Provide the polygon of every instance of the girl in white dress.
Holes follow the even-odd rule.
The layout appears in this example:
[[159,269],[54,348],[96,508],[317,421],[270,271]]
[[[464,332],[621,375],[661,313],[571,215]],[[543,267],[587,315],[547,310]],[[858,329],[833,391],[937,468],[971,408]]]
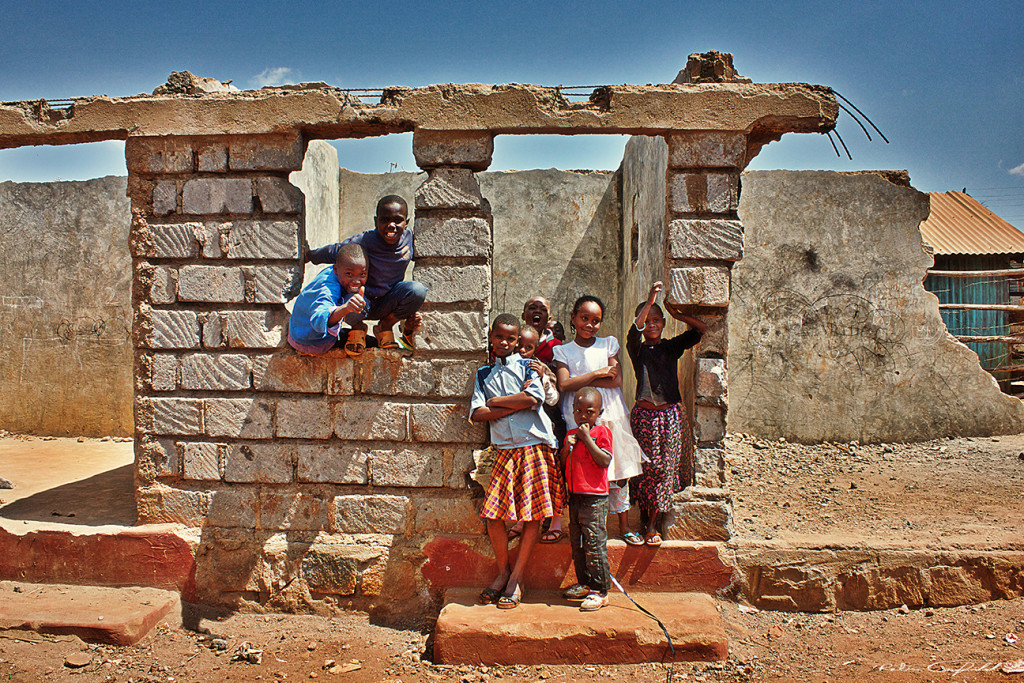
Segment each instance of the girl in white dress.
[[621,380],[618,356],[619,344],[615,337],[597,337],[603,319],[604,305],[596,296],[582,296],[575,302],[570,319],[570,324],[575,334],[573,342],[553,347],[554,361],[559,390],[562,394],[561,409],[569,431],[576,428],[572,407],[576,392],[587,385],[597,388],[602,395],[603,412],[597,423],[608,426],[612,433],[612,461],[608,469],[609,489],[609,511],[618,515],[620,532],[627,543],[640,546],[644,541],[638,533],[629,530],[627,516],[629,505],[628,479],[642,473],[643,451],[631,433],[628,414],[621,390]]

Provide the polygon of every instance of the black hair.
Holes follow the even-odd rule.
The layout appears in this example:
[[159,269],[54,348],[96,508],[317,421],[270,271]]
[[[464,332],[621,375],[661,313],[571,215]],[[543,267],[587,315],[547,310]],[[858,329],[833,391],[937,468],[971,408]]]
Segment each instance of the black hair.
[[533,325],[526,323],[522,323],[519,328],[520,336],[522,335],[524,331],[530,330],[531,331],[538,336],[538,342],[540,338],[540,334]]
[[364,264],[368,264],[364,248],[359,244],[350,242],[341,245],[337,252],[336,259],[336,264],[340,264],[344,261],[349,262],[361,262]]
[[519,327],[519,320],[511,314],[505,313],[501,313],[495,317],[491,325],[491,331],[494,331],[497,326],[508,326],[516,329],[518,333]]
[[[664,313],[661,308],[657,303],[653,303],[650,308],[651,311],[657,311],[662,318],[665,318]],[[634,319],[638,316],[643,309],[647,302],[642,302],[638,304],[634,312]]]
[[574,401],[582,397],[589,397],[597,399],[598,406],[603,408],[603,398],[600,392],[594,386],[585,386],[578,390],[574,399]]
[[591,302],[597,304],[600,309],[603,317],[605,308],[603,302],[598,297],[590,295],[582,295],[574,303],[570,317],[574,317],[582,306],[586,303]]
[[408,215],[408,203],[401,195],[392,194],[381,197],[377,204],[375,215],[380,215],[382,207],[393,204],[401,205]]

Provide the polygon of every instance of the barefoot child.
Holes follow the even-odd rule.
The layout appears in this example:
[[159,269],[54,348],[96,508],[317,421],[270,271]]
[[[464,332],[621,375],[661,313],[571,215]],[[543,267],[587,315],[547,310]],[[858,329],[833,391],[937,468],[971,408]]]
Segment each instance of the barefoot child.
[[[472,421],[489,423],[491,444],[497,453],[480,516],[485,519],[498,570],[497,578],[479,595],[482,603],[496,603],[499,608],[510,609],[518,606],[521,600],[523,575],[532,549],[538,538],[541,520],[554,514],[562,507],[562,490],[557,474],[555,442],[548,419],[541,408],[544,396],[539,376],[529,368],[529,362],[515,354],[519,335],[519,324],[512,315],[502,314],[495,318],[489,334],[490,344],[496,362],[477,371],[470,407]],[[505,521],[524,521],[522,537],[514,566],[510,565]]]
[[569,323],[575,334],[574,341],[557,346],[553,350],[559,389],[562,393],[561,407],[563,416],[569,429],[577,427],[572,411],[575,392],[588,385],[597,388],[602,397],[603,411],[600,421],[612,431],[614,447],[608,473],[609,483],[609,511],[618,516],[619,530],[626,542],[633,545],[643,545],[643,539],[635,532],[629,530],[628,522],[629,498],[628,479],[641,473],[642,450],[630,431],[625,403],[622,396],[618,357],[619,345],[615,337],[597,337],[605,310],[603,303],[595,296],[582,296],[575,301]]
[[569,513],[569,536],[577,583],[563,591],[563,597],[571,601],[581,601],[580,611],[596,611],[607,604],[607,594],[610,589],[610,571],[607,553],[607,537],[606,522],[609,510],[608,493],[608,468],[612,458],[613,436],[607,427],[596,424],[602,410],[601,394],[596,388],[587,386],[577,391],[574,399],[573,414],[577,427],[568,433],[560,455],[565,465]]
[[[378,320],[374,333],[381,349],[386,349],[411,351],[414,345],[413,336],[420,327],[421,319],[418,311],[425,299],[427,288],[420,282],[404,280],[407,267],[414,256],[413,230],[408,227],[408,207],[406,201],[398,195],[388,195],[379,200],[374,219],[375,229],[365,231],[339,243],[308,251],[306,257],[311,263],[331,263],[336,260],[338,249],[345,244],[359,244],[365,249],[368,259],[368,275],[365,287],[366,308],[359,314],[359,319]],[[362,330],[353,329],[346,345],[361,350],[365,345],[365,326]],[[400,338],[396,341],[393,328],[400,320],[404,320]]]
[[667,340],[661,338],[665,322],[662,310],[655,301],[663,286],[660,281],[652,284],[647,301],[637,307],[635,321],[628,331],[626,347],[636,375],[636,401],[630,417],[633,432],[647,456],[642,475],[636,480],[638,504],[645,529],[644,540],[648,545],[657,546],[663,541],[659,532],[664,513],[668,510],[672,495],[691,483],[694,447],[693,436],[685,413],[681,410],[677,368],[678,361],[685,351],[699,342],[707,327],[700,320],[684,315],[674,316],[691,326],[685,333]]
[[[335,346],[339,339],[343,320],[354,329],[366,331],[361,316],[365,309],[364,286],[367,279],[367,261],[362,247],[357,244],[346,244],[337,250],[335,264],[330,268],[324,268],[304,287],[296,299],[289,322],[288,343],[299,352],[306,355],[321,355]],[[350,355],[359,355],[361,349],[353,353],[346,342],[346,352]]]

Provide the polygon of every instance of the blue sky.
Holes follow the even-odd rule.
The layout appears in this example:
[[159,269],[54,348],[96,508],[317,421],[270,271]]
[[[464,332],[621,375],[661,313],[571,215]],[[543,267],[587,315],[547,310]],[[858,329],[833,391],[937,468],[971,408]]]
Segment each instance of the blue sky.
[[[0,45],[0,101],[106,94],[120,96],[153,91],[172,71],[185,70],[230,81],[242,89],[273,83],[322,80],[339,87],[417,86],[445,82],[523,83],[577,85],[670,82],[692,52],[714,49],[733,53],[738,71],[758,82],[800,81],[832,86],[868,114],[892,142],[868,141],[854,122],[843,115],[838,128],[855,158],[837,158],[825,136],[791,134],[765,148],[750,168],[829,169],[907,169],[918,190],[939,191],[964,188],[1006,219],[1024,228],[1024,2],[879,2],[537,2],[314,2],[71,2],[7,0],[0,7],[4,38]],[[0,180],[80,179],[125,173],[121,143],[0,150]],[[616,137],[498,137],[493,168],[615,168],[625,141]],[[415,170],[408,135],[338,143],[342,165],[358,171]]]

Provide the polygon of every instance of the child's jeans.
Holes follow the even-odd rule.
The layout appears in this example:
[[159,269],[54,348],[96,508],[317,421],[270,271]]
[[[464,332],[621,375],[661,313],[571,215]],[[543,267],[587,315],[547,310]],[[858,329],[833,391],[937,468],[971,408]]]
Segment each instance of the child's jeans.
[[345,316],[344,321],[350,325],[354,325],[366,319],[377,320],[392,315],[401,320],[409,317],[418,311],[424,302],[427,291],[427,286],[417,281],[410,281],[404,280],[395,284],[388,292],[377,298],[367,298],[367,304],[362,311],[351,313]]
[[568,506],[569,510],[569,536],[574,566],[578,583],[605,595],[610,589],[610,570],[607,552],[607,542],[606,521],[608,514],[608,497],[603,495],[570,494]]

